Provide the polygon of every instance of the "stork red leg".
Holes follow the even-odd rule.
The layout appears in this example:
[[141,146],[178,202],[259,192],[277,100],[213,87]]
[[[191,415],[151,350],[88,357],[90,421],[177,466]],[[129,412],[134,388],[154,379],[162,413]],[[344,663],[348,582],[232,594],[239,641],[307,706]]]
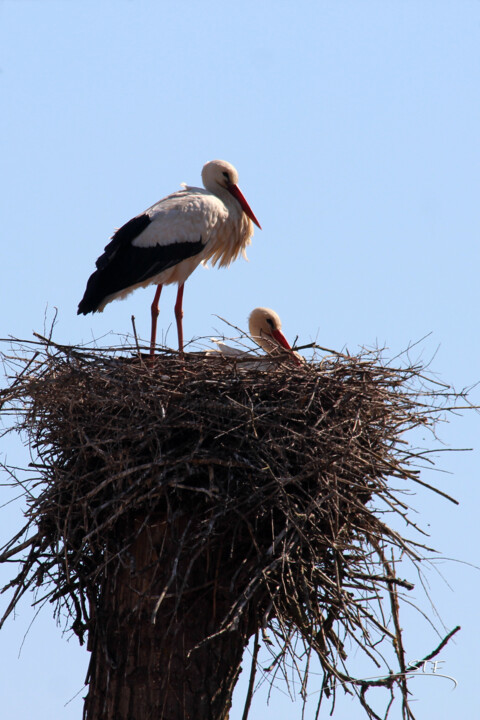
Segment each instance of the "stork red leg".
[[183,351],[183,325],[182,321],[183,317],[183,310],[182,306],[183,298],[184,284],[182,283],[178,288],[177,297],[174,310],[177,324],[178,341],[179,347],[179,352],[182,353]]
[[150,356],[153,357],[155,351],[156,337],[157,321],[159,313],[159,301],[163,285],[159,284],[156,289],[156,290],[153,302],[151,306],[151,314],[152,320],[151,335]]

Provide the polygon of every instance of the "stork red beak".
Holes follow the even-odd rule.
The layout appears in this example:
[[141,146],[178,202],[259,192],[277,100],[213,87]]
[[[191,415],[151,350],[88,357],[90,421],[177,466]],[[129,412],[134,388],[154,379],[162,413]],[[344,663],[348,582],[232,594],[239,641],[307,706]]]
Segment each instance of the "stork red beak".
[[227,189],[234,198],[238,201],[246,215],[256,224],[259,229],[261,229],[260,225],[244,196],[236,184],[230,184]]
[[[277,329],[272,329],[271,335],[277,342],[280,345],[287,350],[291,350],[291,347],[287,340],[281,331]],[[302,364],[297,353],[292,352],[292,358],[295,364],[299,366]]]
[[281,331],[277,329],[273,329],[271,333],[272,337],[276,340],[279,345],[286,349],[291,349],[291,347],[287,340]]

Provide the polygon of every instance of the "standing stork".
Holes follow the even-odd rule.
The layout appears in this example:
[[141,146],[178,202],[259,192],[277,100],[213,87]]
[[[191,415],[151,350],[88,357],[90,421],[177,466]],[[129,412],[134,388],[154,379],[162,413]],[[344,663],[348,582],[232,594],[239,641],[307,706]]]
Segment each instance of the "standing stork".
[[101,312],[108,303],[117,298],[123,298],[137,288],[153,284],[157,286],[151,309],[152,320],[150,354],[154,355],[160,294],[164,284],[178,283],[178,290],[175,306],[179,351],[183,351],[182,301],[185,281],[200,263],[211,260],[212,265],[227,266],[241,254],[246,258],[246,247],[250,244],[253,233],[252,221],[261,229],[259,223],[238,186],[238,172],[229,162],[214,160],[205,164],[202,170],[202,179],[205,189],[189,186],[164,198],[117,230],[96,262],[96,270],[89,278],[84,295],[78,307],[78,314]]

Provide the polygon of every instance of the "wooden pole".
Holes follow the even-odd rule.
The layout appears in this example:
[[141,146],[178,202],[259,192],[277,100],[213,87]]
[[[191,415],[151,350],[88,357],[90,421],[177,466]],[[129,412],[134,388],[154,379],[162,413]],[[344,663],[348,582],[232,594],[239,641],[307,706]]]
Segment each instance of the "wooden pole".
[[234,600],[222,577],[222,588],[215,581],[215,569],[210,557],[201,556],[188,574],[187,588],[178,606],[175,589],[184,579],[191,557],[185,557],[176,568],[176,575],[155,614],[155,608],[171,575],[169,555],[178,551],[179,525],[159,520],[142,529],[120,564],[109,564],[103,589],[93,608],[94,629],[88,640],[92,655],[89,673],[89,689],[84,708],[84,720],[227,720],[233,692],[240,671],[243,651],[251,632],[245,632],[245,626],[203,641],[219,632],[221,622]]

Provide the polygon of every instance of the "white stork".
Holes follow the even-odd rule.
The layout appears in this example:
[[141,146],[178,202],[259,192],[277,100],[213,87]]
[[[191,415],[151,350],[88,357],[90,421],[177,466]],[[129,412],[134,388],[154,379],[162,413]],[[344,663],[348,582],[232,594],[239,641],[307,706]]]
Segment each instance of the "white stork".
[[[278,355],[291,356],[297,366],[305,362],[303,357],[293,350],[281,330],[282,326],[279,315],[273,310],[265,307],[257,307],[251,313],[248,319],[249,325],[249,332],[252,339],[270,355]],[[252,367],[258,369],[268,369],[269,365],[264,358],[228,345],[219,340],[214,340],[220,353],[227,356],[234,356],[246,361],[244,367]]]
[[214,160],[205,164],[202,171],[202,179],[205,189],[189,186],[164,198],[141,214],[133,218],[115,232],[96,263],[96,270],[89,278],[84,296],[78,306],[78,314],[101,312],[110,301],[124,297],[137,288],[153,284],[157,286],[151,309],[152,322],[150,354],[154,354],[157,320],[159,313],[159,299],[163,285],[177,282],[178,288],[175,309],[178,336],[179,352],[183,351],[182,301],[185,281],[200,263],[211,260],[212,265],[227,266],[242,253],[246,257],[245,252],[253,234],[252,221],[260,228],[258,221],[237,185],[238,173],[230,163],[220,160]]
[[263,307],[258,307],[253,310],[248,318],[250,335],[254,341],[264,349],[267,353],[272,354],[279,351],[280,347],[291,351],[291,347],[281,330],[282,325],[279,315],[271,309]]

